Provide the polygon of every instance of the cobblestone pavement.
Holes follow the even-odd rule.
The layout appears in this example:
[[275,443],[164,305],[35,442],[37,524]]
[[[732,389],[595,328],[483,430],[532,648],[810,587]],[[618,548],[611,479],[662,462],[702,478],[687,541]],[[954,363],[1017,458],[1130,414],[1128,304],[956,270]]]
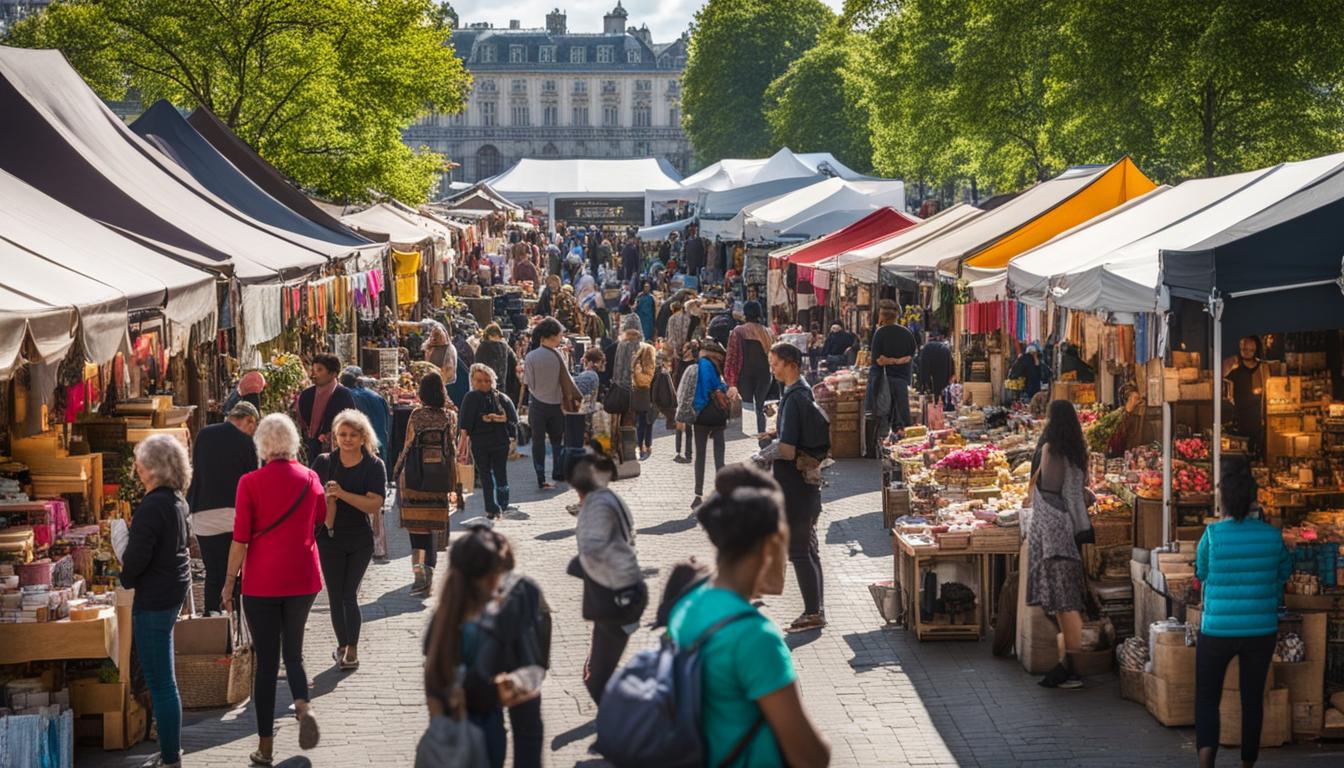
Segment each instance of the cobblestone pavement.
[[[884,627],[865,586],[893,574],[890,539],[881,529],[876,462],[847,459],[829,471],[821,523],[829,626],[824,632],[790,637],[807,710],[831,741],[836,766],[1190,766],[1195,764],[1193,729],[1162,728],[1140,706],[1120,699],[1114,676],[1091,679],[1080,692],[1040,689],[1015,661],[993,658],[987,641],[918,643],[902,629]],[[360,595],[365,617],[359,671],[342,676],[328,661],[334,642],[324,594],[319,597],[308,626],[305,656],[323,736],[319,748],[301,754],[292,719],[277,722],[276,764],[290,766],[409,766],[426,718],[421,683],[420,637],[429,615],[428,605],[407,595],[410,573],[406,535],[390,526],[391,563],[371,566]],[[573,520],[563,509],[575,499],[573,492],[537,492],[528,459],[510,463],[515,499],[530,518],[501,523],[516,546],[520,569],[538,579],[556,613],[552,671],[542,694],[548,758],[551,767],[604,764],[589,754],[595,710],[580,680],[590,629],[580,617],[580,582],[563,574],[574,551]],[[638,551],[656,595],[667,567],[688,555],[710,555],[709,542],[688,515],[693,486],[693,466],[672,463],[673,437],[660,430],[641,477],[618,482],[616,488],[632,507],[638,525]],[[186,766],[244,766],[255,745],[253,711],[247,705],[232,711],[186,712],[183,740]],[[1344,764],[1344,752],[1307,745],[1263,751],[1261,766],[1323,766]],[[154,749],[143,743],[127,754],[85,749],[78,754],[78,766],[139,766]],[[802,610],[791,576],[784,595],[767,600],[766,612],[778,621],[789,621]],[[752,441],[730,435],[727,461],[740,461],[751,453]],[[480,515],[482,502],[477,494],[454,520]],[[654,635],[643,629],[632,639],[631,650],[654,644]],[[277,707],[287,707],[290,698],[282,680]],[[1223,763],[1234,764],[1235,754],[1224,754]]]

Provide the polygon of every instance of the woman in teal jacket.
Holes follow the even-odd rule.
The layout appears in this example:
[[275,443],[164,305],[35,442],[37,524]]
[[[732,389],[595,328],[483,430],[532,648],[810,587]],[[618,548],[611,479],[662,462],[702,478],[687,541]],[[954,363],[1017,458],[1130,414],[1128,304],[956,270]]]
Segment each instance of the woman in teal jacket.
[[1235,656],[1239,661],[1242,714],[1241,754],[1244,767],[1253,765],[1258,756],[1263,714],[1264,685],[1277,640],[1278,608],[1285,583],[1291,572],[1291,560],[1280,531],[1259,519],[1255,482],[1246,458],[1238,456],[1223,458],[1220,488],[1222,507],[1227,518],[1207,527],[1198,545],[1196,575],[1203,588],[1202,624],[1196,654],[1196,734],[1200,768],[1211,768],[1215,764],[1220,732],[1219,710],[1226,668]]

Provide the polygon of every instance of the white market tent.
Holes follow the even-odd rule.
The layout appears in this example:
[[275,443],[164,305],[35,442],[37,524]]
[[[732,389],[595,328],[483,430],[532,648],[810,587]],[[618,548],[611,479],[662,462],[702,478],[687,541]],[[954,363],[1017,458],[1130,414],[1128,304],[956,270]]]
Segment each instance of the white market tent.
[[340,216],[340,222],[370,239],[389,242],[404,249],[411,249],[420,244],[438,239],[447,239],[449,234],[447,228],[387,203],[379,203],[361,211]]
[[1115,312],[1153,312],[1166,308],[1167,302],[1161,291],[1160,251],[1189,247],[1291,195],[1344,164],[1344,153],[1297,162],[1286,163],[1261,171],[1256,179],[1211,205],[1163,229],[1103,253],[1054,277],[1052,293],[1060,306],[1079,309],[1097,309]]
[[742,210],[748,207],[770,201],[825,180],[821,175],[780,179],[716,192],[709,192],[701,195],[698,213],[701,235],[710,238],[718,237],[731,240],[740,239],[742,235]]
[[[62,360],[74,341],[74,331],[79,321],[77,310],[69,304],[51,305],[0,285],[0,379],[8,379],[22,362],[25,341],[31,339],[36,350],[33,360],[37,362]],[[11,253],[25,253],[0,240],[0,257],[8,261]]]
[[[513,203],[529,207],[546,208],[553,226],[555,221],[555,203],[557,199],[600,199],[638,198],[644,203],[647,190],[660,190],[680,187],[680,175],[672,165],[662,158],[610,159],[545,159],[525,158],[502,173],[485,181],[490,188]],[[649,223],[647,204],[643,204],[644,225]]]
[[815,265],[817,269],[830,272],[840,271],[863,283],[875,283],[878,279],[879,264],[893,254],[901,252],[966,223],[983,214],[982,210],[965,203],[958,203],[915,225],[899,231],[888,237],[824,260]]
[[746,207],[733,221],[741,221],[741,239],[752,241],[777,241],[783,233],[807,220],[832,211],[853,210],[868,212],[888,206],[904,211],[904,183],[900,181],[849,181],[839,178],[829,178],[772,200]]
[[831,210],[803,220],[780,232],[779,240],[797,240],[810,241],[838,231],[856,222],[872,213],[873,209],[861,208],[863,209],[849,209]]
[[785,146],[770,157],[761,159],[727,159],[721,160],[682,180],[680,186],[684,189],[692,188],[707,191],[722,191],[782,179],[818,175],[817,163],[807,164]]

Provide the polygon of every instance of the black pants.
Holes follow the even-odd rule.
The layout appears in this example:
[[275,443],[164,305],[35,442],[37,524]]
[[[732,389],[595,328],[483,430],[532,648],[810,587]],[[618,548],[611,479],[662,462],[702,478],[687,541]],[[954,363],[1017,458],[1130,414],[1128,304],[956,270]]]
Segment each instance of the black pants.
[[710,427],[697,424],[693,426],[695,445],[695,496],[701,496],[703,491],[705,468],[707,453],[707,444],[712,436],[716,475],[724,465],[725,441],[725,427]]
[[600,705],[602,695],[607,683],[618,667],[620,659],[629,640],[629,635],[619,623],[606,621],[595,621],[589,653],[584,672],[584,683],[594,702]]
[[[687,424],[685,429],[676,431],[675,446],[675,454],[682,455],[691,458],[693,454],[693,425]],[[685,450],[683,454],[683,437]]]
[[481,483],[481,488],[487,515],[496,515],[509,505],[509,497],[510,491],[507,472],[509,445],[505,444],[501,446],[478,448],[472,445],[472,454]]
[[559,404],[542,403],[534,398],[529,403],[528,419],[532,434],[532,458],[539,485],[545,482],[546,475],[545,471],[546,443],[548,438],[551,445],[552,457],[552,480],[563,481],[563,463],[562,458],[565,423],[563,411]]
[[544,730],[542,718],[541,696],[507,710],[512,734],[514,756],[513,768],[541,768],[544,737]]
[[819,613],[824,606],[824,579],[819,553],[819,542],[816,528],[821,509],[820,488],[805,482],[792,462],[776,461],[773,466],[773,475],[781,486],[785,501],[786,518],[789,525],[789,557],[794,569],[804,604],[804,612],[808,614]]
[[244,596],[243,607],[252,634],[255,658],[253,696],[259,737],[272,738],[275,713],[276,687],[280,660],[283,653],[289,689],[294,700],[308,700],[310,695],[302,656],[304,633],[307,619],[316,594],[285,597],[264,597]]
[[338,646],[358,645],[362,620],[358,599],[358,589],[372,558],[374,543],[371,530],[337,530],[334,536],[328,536],[324,527],[320,528],[317,537],[319,559],[329,599],[331,620]]
[[891,431],[899,431],[910,424],[909,388],[910,384],[908,379],[898,376],[888,375],[886,380],[890,383],[892,411],[890,419]]
[[[203,563],[205,567],[204,606],[196,607],[208,613],[216,613],[222,611],[221,596],[226,574],[228,557],[233,537],[231,532],[205,536],[196,536]],[[235,580],[234,600],[237,605],[240,594],[241,583]]]
[[1201,633],[1198,640],[1196,659],[1196,685],[1195,706],[1197,749],[1218,748],[1220,732],[1220,706],[1226,669],[1232,658],[1237,657],[1239,665],[1241,708],[1241,760],[1251,763],[1258,758],[1260,737],[1262,728],[1264,687],[1277,639],[1276,634],[1253,637],[1216,637]]
[[740,377],[739,382],[739,393],[744,403],[751,402],[756,416],[757,435],[766,431],[766,416],[764,410],[764,406],[772,384],[772,378],[768,375],[755,377]]
[[408,533],[412,550],[421,550],[425,552],[424,565],[430,568],[435,568],[437,565],[437,553],[434,541],[434,535],[431,533]]

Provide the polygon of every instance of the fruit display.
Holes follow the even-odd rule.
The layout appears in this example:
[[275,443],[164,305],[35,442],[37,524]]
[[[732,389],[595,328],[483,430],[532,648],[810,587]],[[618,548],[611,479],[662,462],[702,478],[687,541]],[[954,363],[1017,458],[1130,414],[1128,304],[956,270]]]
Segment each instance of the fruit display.
[[1093,510],[1095,515],[1100,516],[1126,516],[1130,514],[1129,506],[1122,500],[1116,496],[1108,494],[1098,494]]
[[1175,462],[1172,478],[1174,492],[1182,494],[1195,495],[1206,495],[1212,493],[1212,482],[1209,471],[1205,468],[1181,462]]
[[992,444],[987,444],[964,448],[952,451],[937,462],[936,467],[943,469],[970,471],[996,467],[1006,463],[1002,452],[997,450]]
[[1189,461],[1207,461],[1211,457],[1208,443],[1200,437],[1191,438],[1174,440],[1173,446],[1177,456],[1182,459]]
[[1163,495],[1163,476],[1162,472],[1154,470],[1145,470],[1139,473],[1139,483],[1136,489],[1137,495],[1147,498],[1161,498]]
[[1125,414],[1124,409],[1116,408],[1099,417],[1095,416],[1096,411],[1084,411],[1095,415],[1091,422],[1084,424],[1084,433],[1089,449],[1096,452],[1105,453],[1110,452],[1112,442],[1123,423]]

